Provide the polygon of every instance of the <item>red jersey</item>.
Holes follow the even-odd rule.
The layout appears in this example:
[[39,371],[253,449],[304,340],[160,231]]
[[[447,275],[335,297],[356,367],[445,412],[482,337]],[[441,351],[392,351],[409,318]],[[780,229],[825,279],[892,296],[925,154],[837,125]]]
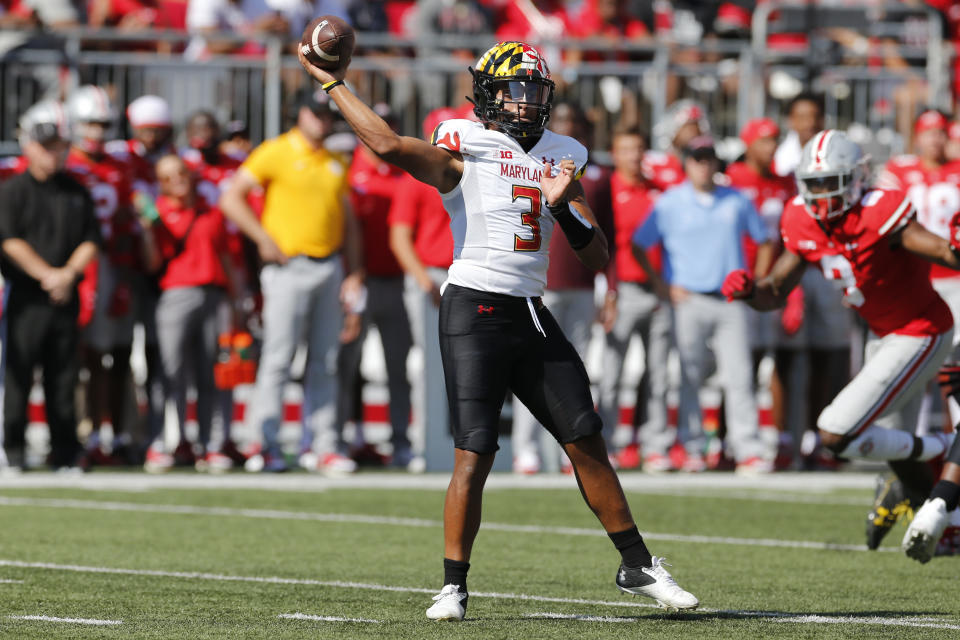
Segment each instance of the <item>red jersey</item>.
[[230,156],[218,152],[217,164],[209,164],[198,149],[188,148],[181,151],[180,155],[186,165],[197,177],[197,193],[209,203],[217,203],[220,195],[226,188],[230,179],[242,163]]
[[69,174],[88,189],[95,205],[95,213],[99,223],[105,250],[112,258],[121,256],[115,255],[118,251],[123,252],[122,247],[115,247],[115,240],[121,240],[118,236],[128,233],[134,228],[129,224],[132,219],[132,186],[125,165],[110,155],[106,155],[96,160],[75,149],[71,149],[67,158],[66,169]]
[[649,181],[661,192],[686,180],[685,173],[681,161],[675,156],[669,153],[658,151],[647,151],[644,155],[642,163],[642,170],[645,178]]
[[829,236],[806,210],[802,197],[797,196],[784,209],[781,222],[781,233],[785,247],[805,260],[819,265],[825,276],[843,291],[843,304],[855,309],[878,337],[891,333],[916,336],[938,335],[953,325],[950,309],[934,290],[929,279],[929,262],[891,243],[889,239],[916,217],[915,209],[903,191],[876,190],[869,191],[841,218],[828,226]]
[[404,174],[398,182],[396,196],[393,201],[388,217],[389,226],[404,225],[414,229],[414,248],[421,262],[428,267],[449,268],[453,259],[453,239],[450,227],[450,218],[436,189],[417,180],[408,174]]
[[[730,186],[743,192],[754,204],[768,230],[768,237],[773,238],[777,237],[780,226],[780,218],[785,205],[796,194],[796,185],[792,178],[774,175],[766,176],[759,173],[744,162],[737,162],[728,166],[726,173]],[[754,270],[758,245],[748,235],[744,237],[745,256],[750,269]]]
[[162,290],[184,287],[215,285],[226,287],[227,279],[219,256],[226,250],[223,217],[219,209],[211,208],[201,197],[193,208],[179,207],[163,195],[155,201],[160,218],[153,228],[157,248],[165,264],[159,283]]
[[144,193],[155,199],[159,193],[155,172],[155,164],[162,156],[170,154],[176,155],[176,151],[172,146],[149,155],[142,143],[135,140],[116,140],[106,143],[105,148],[106,153],[126,166],[129,177],[134,192]]
[[[936,168],[925,167],[916,155],[901,155],[890,159],[878,178],[877,186],[886,189],[897,189],[905,191],[916,209],[918,222],[933,233],[945,238],[949,238],[949,222],[960,209],[960,161],[951,162]],[[931,267],[931,278],[935,279],[959,277],[960,272],[933,263]]]
[[[615,274],[608,269],[608,287],[616,290],[616,281],[644,283],[648,280],[647,274],[635,259],[632,252],[632,238],[635,231],[647,218],[660,191],[648,182],[633,184],[624,179],[616,170],[611,177],[611,193],[614,229],[614,258]],[[657,246],[647,251],[647,257],[653,267],[659,272],[662,267],[661,247]]]
[[26,171],[28,163],[24,156],[10,157],[0,158],[0,181],[2,181]]
[[390,248],[388,217],[392,202],[396,195],[400,178],[405,172],[383,161],[375,161],[362,145],[357,145],[348,174],[349,183],[351,187],[351,203],[362,229],[365,268],[369,275],[390,277],[402,275],[403,271]]

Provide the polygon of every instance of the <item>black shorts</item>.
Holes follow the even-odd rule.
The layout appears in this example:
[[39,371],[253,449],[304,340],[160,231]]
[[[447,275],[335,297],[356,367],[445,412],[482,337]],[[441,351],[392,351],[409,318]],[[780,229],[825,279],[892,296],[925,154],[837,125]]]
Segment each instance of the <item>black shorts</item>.
[[456,448],[485,454],[497,451],[498,422],[506,392],[510,389],[561,445],[601,432],[601,421],[594,408],[589,381],[583,362],[539,297],[533,300],[537,316],[546,336],[536,327],[526,298],[484,292],[448,284],[444,292],[440,306],[439,333],[451,423]]

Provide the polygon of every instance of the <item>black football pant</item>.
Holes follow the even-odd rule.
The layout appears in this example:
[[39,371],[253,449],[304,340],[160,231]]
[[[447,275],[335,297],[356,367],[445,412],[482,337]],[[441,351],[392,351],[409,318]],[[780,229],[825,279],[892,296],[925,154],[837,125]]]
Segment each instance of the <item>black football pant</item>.
[[497,426],[506,391],[511,390],[561,445],[601,432],[601,419],[594,409],[589,379],[580,356],[563,334],[558,324],[540,300],[479,291],[448,284],[442,298],[439,323],[440,343],[455,448],[482,454],[497,452]]
[[22,464],[24,454],[25,432],[28,420],[28,403],[36,366],[41,368],[47,421],[51,439],[51,463],[53,467],[70,466],[75,463],[79,450],[74,402],[74,394],[78,376],[78,363],[77,342],[78,336],[76,303],[60,307],[46,301],[17,301],[13,293],[8,309],[4,310],[7,315],[7,327],[4,411],[4,447],[11,464]]

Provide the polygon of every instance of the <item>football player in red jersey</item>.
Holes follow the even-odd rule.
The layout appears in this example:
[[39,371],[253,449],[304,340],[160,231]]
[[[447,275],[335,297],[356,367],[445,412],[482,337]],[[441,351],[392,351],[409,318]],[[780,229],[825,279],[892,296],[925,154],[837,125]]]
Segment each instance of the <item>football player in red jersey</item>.
[[[66,170],[77,180],[86,186],[92,196],[103,242],[103,255],[88,267],[87,276],[80,286],[81,306],[93,304],[87,311],[89,319],[82,337],[83,362],[90,375],[86,390],[87,411],[94,431],[88,444],[87,462],[91,464],[115,462],[129,463],[133,454],[130,439],[124,424],[124,406],[131,379],[130,359],[133,336],[132,272],[140,266],[140,229],[132,204],[132,187],[125,165],[105,152],[106,135],[117,118],[106,91],[97,86],[87,85],[74,90],[68,101],[68,113],[74,124],[74,140],[67,159]],[[113,460],[104,454],[97,434],[105,417],[114,428]]]
[[727,275],[722,291],[731,299],[742,299],[755,309],[770,310],[779,307],[799,282],[808,263],[816,264],[843,292],[845,304],[857,310],[874,335],[867,345],[865,366],[819,415],[817,425],[823,444],[841,456],[873,460],[929,460],[942,455],[949,446],[949,438],[943,435],[917,436],[901,428],[914,428],[918,397],[952,348],[953,320],[948,307],[929,282],[929,262],[960,270],[959,246],[924,229],[916,220],[915,209],[904,192],[867,188],[867,161],[858,145],[841,132],[830,130],[819,133],[805,145],[796,175],[800,194],[785,207],[780,227],[785,249],[767,277],[755,282],[749,271],[737,270]]
[[[133,132],[133,139],[111,141],[106,144],[106,152],[126,165],[131,178],[138,210],[153,216],[157,215],[152,204],[159,193],[154,164],[165,155],[177,153],[172,144],[173,133],[170,107],[164,99],[155,95],[144,95],[130,102],[126,110],[127,119]],[[143,275],[136,288],[135,318],[144,328],[147,378],[145,384],[146,390],[149,433],[159,433],[163,429],[165,394],[163,388],[163,372],[156,332],[155,315],[159,289],[155,276]],[[179,458],[182,463],[194,464],[189,451],[183,450]],[[168,466],[166,459],[158,459],[149,469],[162,469]],[[154,449],[143,452],[150,458]]]
[[708,135],[711,129],[704,107],[695,101],[684,99],[672,104],[661,121],[654,128],[654,137],[658,148],[668,147],[666,151],[647,151],[644,157],[643,168],[646,178],[658,189],[662,191],[672,186],[682,183],[685,179],[683,165],[680,159],[681,152],[691,140],[702,135]]

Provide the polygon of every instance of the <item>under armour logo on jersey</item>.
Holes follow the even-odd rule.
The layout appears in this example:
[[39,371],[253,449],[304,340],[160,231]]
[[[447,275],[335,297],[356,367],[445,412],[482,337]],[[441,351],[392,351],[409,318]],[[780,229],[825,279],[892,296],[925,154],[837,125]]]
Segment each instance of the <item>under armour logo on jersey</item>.
[[486,313],[487,314],[492,315],[494,308],[493,306],[485,306],[481,304],[477,304],[477,310],[478,314],[482,314]]
[[545,164],[549,162],[552,165],[556,165],[556,163],[555,159],[551,158],[548,159],[545,155],[541,157],[543,163]]

